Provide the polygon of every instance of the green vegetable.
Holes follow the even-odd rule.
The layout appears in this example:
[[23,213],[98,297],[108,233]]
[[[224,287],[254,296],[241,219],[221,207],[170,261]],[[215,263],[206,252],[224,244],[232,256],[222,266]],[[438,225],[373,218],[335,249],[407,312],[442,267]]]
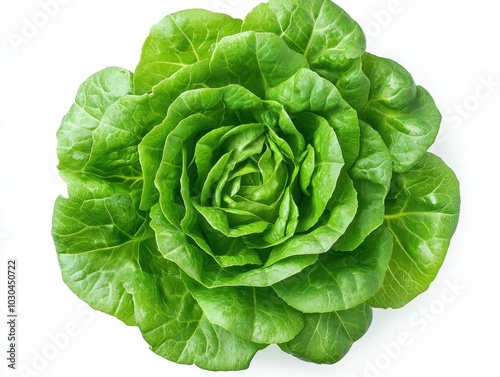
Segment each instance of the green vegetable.
[[168,16],[151,30],[135,73],[116,67],[104,68],[83,83],[58,132],[59,170],[68,187],[68,196],[56,199],[53,221],[53,234],[64,281],[81,298],[95,308],[139,328],[152,350],[167,359],[212,370],[236,370],[246,368],[257,351],[276,342],[284,352],[315,363],[336,363],[369,328],[373,308],[401,307],[429,288],[443,262],[458,221],[460,200],[458,180],[441,159],[427,152],[436,137],[441,117],[428,91],[415,84],[410,74],[395,62],[366,53],[364,32],[342,9],[327,0],[271,0],[250,12],[244,21],[202,10],[186,10]]

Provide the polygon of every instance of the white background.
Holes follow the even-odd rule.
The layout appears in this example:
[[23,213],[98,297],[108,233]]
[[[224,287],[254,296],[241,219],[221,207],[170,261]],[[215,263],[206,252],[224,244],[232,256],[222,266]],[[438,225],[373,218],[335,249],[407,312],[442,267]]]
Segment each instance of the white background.
[[[0,190],[0,246],[2,254],[0,268],[0,316],[5,319],[6,259],[18,259],[18,348],[18,367],[30,368],[32,373],[11,372],[6,366],[6,325],[0,325],[0,374],[57,377],[150,375],[155,376],[218,376],[223,374],[203,371],[193,366],[180,366],[161,358],[149,350],[138,329],[126,326],[115,318],[89,309],[62,282],[50,233],[53,201],[66,190],[56,171],[56,131],[62,117],[69,108],[80,83],[93,72],[112,64],[133,70],[138,61],[141,47],[150,27],[171,12],[186,8],[201,7],[242,17],[260,1],[224,0],[217,1],[115,0],[64,0],[47,15],[38,0],[2,1],[1,9]],[[406,376],[468,376],[495,375],[498,370],[498,340],[500,336],[498,315],[500,250],[495,239],[499,231],[498,156],[500,93],[500,19],[493,0],[441,0],[337,0],[338,4],[362,25],[368,35],[368,51],[397,60],[412,73],[416,81],[431,92],[444,116],[440,137],[433,150],[455,170],[461,182],[463,204],[460,224],[441,272],[429,290],[404,308],[396,311],[376,310],[372,327],[341,362],[332,366],[319,366],[303,362],[283,353],[275,345],[259,352],[247,371],[223,375],[253,376],[268,375],[293,377],[305,375],[351,377]],[[38,30],[25,30],[26,20],[36,22]]]

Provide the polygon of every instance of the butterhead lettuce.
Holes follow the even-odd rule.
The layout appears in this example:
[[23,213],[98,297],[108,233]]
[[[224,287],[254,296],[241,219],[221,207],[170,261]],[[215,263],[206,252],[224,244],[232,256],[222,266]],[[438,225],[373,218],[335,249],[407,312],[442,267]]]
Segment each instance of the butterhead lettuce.
[[330,0],[271,0],[253,9],[243,21],[197,8],[168,15],[151,29],[135,73],[113,66],[96,73],[83,83],[57,134],[59,167],[69,194],[56,200],[53,219],[53,236],[64,281],[74,293],[93,307],[138,328],[155,353],[173,361],[212,370],[237,370],[246,368],[257,351],[272,343],[298,358],[317,363],[336,363],[367,330],[372,320],[372,308],[399,308],[429,288],[443,261],[459,218],[459,185],[455,175],[440,158],[427,151],[436,138],[441,116],[430,94],[398,63],[365,52],[365,36],[358,24]]

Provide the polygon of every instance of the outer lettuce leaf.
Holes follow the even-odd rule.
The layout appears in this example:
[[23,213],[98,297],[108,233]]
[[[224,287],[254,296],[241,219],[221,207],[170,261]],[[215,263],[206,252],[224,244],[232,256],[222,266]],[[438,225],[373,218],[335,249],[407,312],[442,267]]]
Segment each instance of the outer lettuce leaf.
[[369,305],[363,304],[358,307],[343,311],[318,314],[307,314],[304,328],[293,340],[279,345],[282,350],[304,360],[320,363],[332,364],[337,362],[344,357],[351,347],[353,343],[364,335],[370,326],[372,318],[372,311]]
[[396,62],[366,53],[363,57],[363,69],[371,84],[369,102],[363,113],[369,124],[378,131],[389,149],[393,163],[393,168],[396,173],[406,172],[416,165],[436,139],[441,119],[441,115],[429,93],[423,88],[415,84],[409,72]]
[[[159,263],[163,268],[159,269],[157,264],[152,266],[157,270],[144,276],[141,282],[134,285],[133,289],[138,325],[145,339],[151,346],[152,350],[161,356],[181,364],[195,364],[201,368],[214,371],[223,370],[237,370],[246,369],[256,352],[266,345],[244,341],[210,321],[186,288],[181,273],[175,265],[167,262],[160,256]],[[161,265],[167,263],[168,269]]]
[[130,192],[126,187],[85,176],[81,176],[70,179],[68,189],[70,198],[59,197],[56,201],[52,232],[64,281],[76,294],[94,308],[113,315],[130,325],[136,323],[132,298],[128,291],[128,286],[134,283],[136,277],[142,273],[141,267],[138,261],[141,250],[155,248],[153,233],[145,225],[145,214],[136,210],[137,192]]
[[95,74],[85,81],[79,90],[75,103],[64,118],[58,133],[58,145],[59,169],[65,173],[87,173],[104,178],[109,181],[125,183],[132,187],[140,187],[143,183],[142,167],[139,162],[139,143],[154,126],[162,121],[166,114],[166,106],[185,88],[197,87],[198,81],[202,81],[207,77],[199,72],[199,66],[194,66],[190,69],[182,71],[174,77],[163,82],[149,94],[140,96],[130,95],[133,74],[120,68],[110,67]]
[[263,98],[267,89],[276,86],[290,77],[299,69],[308,67],[307,60],[301,55],[292,50],[278,37],[269,33],[257,33],[253,31],[247,31],[223,39],[215,46],[210,66],[215,81],[228,80],[227,84],[232,83],[239,84],[253,92],[259,97]]
[[459,183],[453,171],[437,156],[427,153],[415,167],[406,173],[398,174],[393,177],[392,185],[386,204],[385,226],[391,231],[394,237],[394,249],[393,254],[384,283],[380,291],[368,301],[371,306],[397,308],[403,306],[427,289],[436,276],[444,260],[452,237],[458,224],[460,204]]
[[58,169],[62,171],[84,172],[92,151],[94,139],[92,137],[93,132],[98,128],[105,113],[116,101],[132,92],[132,73],[124,69],[115,67],[109,67],[92,75],[79,88],[75,101],[70,110],[65,116],[57,133],[58,143],[57,151],[59,160]]
[[85,170],[97,176],[105,177],[111,181],[127,182],[131,186],[142,185],[142,169],[139,162],[138,142],[162,119],[161,114],[154,113],[151,108],[149,96],[140,96],[128,95],[121,98],[108,108],[99,125],[92,133],[92,149]]
[[242,21],[223,14],[214,13],[200,9],[181,11],[167,16],[159,23],[153,27],[144,45],[140,62],[136,68],[134,82],[134,93],[141,94],[150,91],[153,87],[179,70],[187,66],[210,59],[212,52],[211,46],[226,36],[240,32]]
[[267,3],[261,4],[254,8],[246,17],[243,26],[243,30],[249,30],[271,32],[281,37],[289,47],[305,56],[309,62],[311,69],[333,82],[347,102],[356,109],[362,109],[366,104],[369,88],[369,83],[361,68],[360,56],[364,53],[366,42],[364,34],[359,25],[340,8],[329,0],[313,0],[309,1],[291,0],[271,0]]

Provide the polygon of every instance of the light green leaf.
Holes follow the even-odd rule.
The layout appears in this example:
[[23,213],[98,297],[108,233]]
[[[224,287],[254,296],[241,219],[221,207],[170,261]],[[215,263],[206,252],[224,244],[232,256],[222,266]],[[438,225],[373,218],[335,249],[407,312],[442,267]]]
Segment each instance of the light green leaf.
[[116,184],[111,184],[91,177],[78,176],[69,178],[69,198],[58,197],[55,205],[52,232],[64,281],[72,291],[94,308],[115,316],[128,324],[135,324],[133,302],[127,288],[142,272],[137,259],[141,250],[155,247],[153,232],[145,224],[145,215],[136,210],[138,199],[136,193],[130,193],[127,188]]
[[329,0],[312,0],[308,1],[292,0],[271,0],[267,3],[261,4],[256,7],[246,16],[243,26],[243,30],[251,30],[265,32],[271,32],[279,36],[292,49],[305,56],[310,64],[310,68],[329,80],[338,88],[344,99],[356,109],[362,109],[366,103],[370,85],[368,80],[361,69],[361,63],[360,58],[365,50],[366,40],[361,28],[346,12]]
[[[213,229],[218,231],[227,237],[241,237],[257,233],[259,234],[265,231],[270,225],[268,222],[261,219],[257,216],[251,213],[243,211],[230,209],[223,209],[203,206],[193,201],[192,203],[199,213],[203,216]],[[227,215],[227,213],[231,213],[237,216],[244,216],[251,222],[247,224],[238,225],[232,228]]]
[[299,185],[302,193],[306,196],[310,196],[310,193],[308,189],[311,183],[312,177],[316,163],[315,162],[315,154],[314,149],[309,143],[307,146],[307,152],[300,168],[299,177]]
[[352,252],[340,252],[331,250],[325,254],[321,255],[316,263],[297,274],[285,280],[273,285],[274,291],[289,305],[304,313],[325,313],[353,308],[365,302],[381,288],[392,252],[393,245],[391,233],[384,228],[379,228],[367,237],[364,243]]
[[132,73],[124,69],[115,67],[110,67],[96,73],[87,79],[79,88],[75,101],[70,110],[65,116],[57,133],[58,143],[57,150],[60,170],[79,172],[84,172],[92,151],[94,141],[92,135],[94,131],[99,125],[106,112],[116,101],[132,92]]
[[293,121],[282,104],[275,101],[264,101],[265,111],[262,112],[255,115],[261,122],[268,125],[271,138],[279,148],[285,159],[292,160],[303,153],[306,147],[304,137],[297,129]]
[[237,121],[239,114],[249,115],[263,106],[260,99],[247,90],[237,85],[231,85],[226,87],[213,89],[207,88],[188,91],[180,95],[170,107],[167,116],[163,122],[152,130],[143,140],[140,147],[141,157],[141,164],[149,169],[144,173],[145,185],[142,204],[154,202],[151,198],[151,189],[156,191],[150,181],[154,180],[154,184],[160,193],[160,202],[167,217],[175,224],[179,224],[184,216],[184,205],[177,200],[180,187],[180,179],[182,171],[182,149],[187,147],[188,141],[201,132],[233,124]]
[[209,60],[212,54],[212,46],[224,37],[240,32],[242,21],[223,14],[214,13],[200,9],[192,9],[179,12],[169,15],[151,29],[150,34],[144,44],[140,61],[135,71],[134,84],[134,92],[140,94],[150,91],[153,87],[164,79],[169,77],[182,68],[205,60]]
[[437,156],[427,153],[415,167],[406,173],[398,174],[394,176],[386,204],[385,226],[391,231],[394,237],[394,249],[388,272],[381,290],[369,301],[370,305],[385,308],[390,307],[395,308],[403,306],[427,289],[436,276],[444,260],[452,237],[458,224],[460,204],[459,183],[453,171]]
[[305,315],[306,320],[304,328],[294,339],[286,343],[279,345],[282,350],[304,360],[322,364],[332,364],[337,362],[344,357],[355,341],[362,337],[366,332],[371,323],[372,317],[372,310],[368,305],[364,304],[355,308],[343,311],[319,314],[309,314]]
[[151,106],[154,112],[160,114],[165,117],[169,107],[179,95],[189,90],[206,88],[206,83],[210,76],[209,61],[205,60],[182,68],[167,78],[164,79],[154,86],[148,96],[150,98]]
[[[261,259],[258,253],[254,250],[248,247],[242,238],[229,238],[218,232],[214,232],[213,229],[206,229],[209,227],[205,225],[203,234],[196,234],[192,229],[188,236],[194,239],[198,246],[214,258],[220,267],[251,266],[249,265],[258,266],[262,265]],[[200,238],[202,239],[205,244],[199,243]]]
[[313,66],[310,68],[319,74],[319,75],[335,84],[345,101],[357,111],[360,113],[365,109],[368,99],[371,84],[368,78],[362,68],[362,59],[358,58],[352,59],[349,64],[343,69],[338,71],[331,68],[335,66],[335,63],[326,58],[321,65]]
[[195,186],[200,190],[205,185],[206,179],[214,164],[213,160],[221,154],[216,149],[219,145],[222,137],[228,133],[234,126],[226,126],[224,127],[216,128],[208,132],[199,139],[198,140],[195,146],[195,153],[194,157],[197,170],[198,179]]
[[278,216],[271,228],[262,235],[263,240],[270,246],[283,242],[291,237],[295,235],[298,223],[299,212],[289,188],[287,188],[284,193],[279,210]]
[[187,159],[185,149],[182,152],[183,158],[181,180],[181,194],[185,207],[185,215],[180,224],[182,230],[205,252],[214,258],[215,261],[222,267],[227,267],[251,265],[262,265],[259,255],[255,251],[248,248],[241,238],[236,238],[230,239],[222,234],[213,231],[211,227],[202,228],[204,224],[198,212],[191,202],[188,172]]
[[416,165],[436,139],[441,119],[441,115],[429,93],[422,87],[416,86],[410,73],[396,62],[366,53],[363,57],[363,70],[370,80],[371,86],[368,105],[363,113],[370,125],[379,133],[389,149],[394,164],[393,167],[394,171],[399,173],[407,171]]
[[269,33],[257,33],[249,31],[224,38],[216,44],[210,66],[214,79],[225,78],[230,83],[240,84],[262,98],[268,88],[276,86],[290,77],[299,69],[308,66],[307,60],[301,55],[292,50],[278,37]]
[[138,145],[144,136],[158,123],[162,121],[162,116],[152,111],[150,100],[150,96],[142,96],[126,95],[111,105],[103,116],[99,125],[92,133],[92,148],[85,170],[97,176],[106,178],[111,181],[125,182],[130,186],[142,185],[142,169],[139,162],[139,156]]

